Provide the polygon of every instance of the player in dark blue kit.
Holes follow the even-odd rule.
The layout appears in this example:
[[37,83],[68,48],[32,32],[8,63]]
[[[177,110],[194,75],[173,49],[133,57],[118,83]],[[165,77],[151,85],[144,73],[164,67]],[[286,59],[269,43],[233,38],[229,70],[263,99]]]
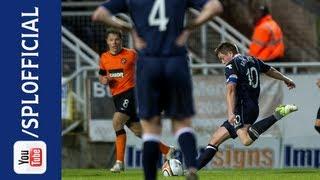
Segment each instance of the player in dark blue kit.
[[221,62],[226,65],[225,69],[226,81],[226,95],[228,120],[224,122],[218,130],[213,134],[211,139],[205,150],[198,159],[198,168],[199,170],[207,164],[214,156],[218,150],[218,146],[231,137],[234,139],[239,136],[241,142],[246,146],[250,145],[264,132],[275,123],[283,117],[297,110],[296,105],[282,105],[278,106],[272,115],[255,123],[256,120],[259,114],[259,107],[258,102],[260,91],[260,73],[264,73],[268,76],[283,81],[289,89],[295,88],[295,83],[290,79],[272,67],[253,57],[240,55],[237,48],[234,44],[227,42],[222,43],[216,48],[215,53]]
[[[185,43],[191,31],[198,27],[222,11],[222,6],[218,0],[108,0],[101,6],[97,8],[92,17],[93,20],[102,21],[107,24],[120,29],[131,32],[134,42],[135,47],[138,52],[138,59],[136,69],[136,85],[138,112],[141,122],[143,130],[143,163],[145,178],[149,180],[156,179],[157,165],[159,150],[159,142],[161,131],[161,112],[164,111],[165,115],[171,118],[174,132],[184,156],[187,169],[188,168],[187,179],[197,179],[196,171],[196,141],[191,124],[191,118],[194,114],[191,77],[189,71],[188,63],[186,52]],[[201,10],[200,14],[191,22],[184,27],[184,15],[188,8],[193,8]],[[111,16],[118,13],[129,13],[133,22],[133,26]]]

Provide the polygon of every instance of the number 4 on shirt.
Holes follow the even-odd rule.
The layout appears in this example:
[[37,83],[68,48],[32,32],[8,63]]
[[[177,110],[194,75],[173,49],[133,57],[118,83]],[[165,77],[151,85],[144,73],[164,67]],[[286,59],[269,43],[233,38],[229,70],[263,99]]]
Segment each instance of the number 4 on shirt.
[[[167,28],[167,24],[169,20],[166,16],[165,7],[165,0],[155,0],[155,1],[152,8],[148,18],[148,21],[150,26],[157,26],[159,27],[159,31],[165,31]],[[157,16],[158,14],[158,18]]]

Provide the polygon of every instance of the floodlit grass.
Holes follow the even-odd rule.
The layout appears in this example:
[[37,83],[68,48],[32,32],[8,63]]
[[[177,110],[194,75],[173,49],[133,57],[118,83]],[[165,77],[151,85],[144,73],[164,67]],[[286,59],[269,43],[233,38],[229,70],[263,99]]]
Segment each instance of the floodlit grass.
[[[222,180],[226,179],[235,180],[256,180],[254,179],[263,180],[312,180],[320,180],[320,169],[225,169],[221,170],[204,170],[199,172],[199,180]],[[123,173],[111,173],[104,169],[64,169],[62,172],[62,180],[136,180],[143,179],[143,174],[142,170],[138,169],[127,170]],[[183,176],[179,177],[163,177],[159,171],[158,173],[158,180],[181,180],[185,179]]]

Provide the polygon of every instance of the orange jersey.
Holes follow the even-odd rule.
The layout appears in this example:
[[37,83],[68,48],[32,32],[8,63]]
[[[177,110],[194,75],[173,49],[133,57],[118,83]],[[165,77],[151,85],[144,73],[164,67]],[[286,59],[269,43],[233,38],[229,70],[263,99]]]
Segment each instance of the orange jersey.
[[284,51],[285,49],[283,39],[283,35],[281,29],[277,23],[273,20],[271,15],[268,15],[264,17],[256,24],[252,38],[252,43],[250,44],[249,51],[249,55],[257,58],[264,61],[271,61],[277,58],[280,58],[284,56]]
[[137,55],[135,51],[131,49],[123,48],[117,55],[113,55],[109,52],[108,51],[103,53],[100,58],[100,70],[99,74],[102,76],[107,76],[113,79],[115,81],[111,84],[109,84],[109,86],[111,90],[111,94],[114,96],[121,93],[126,91],[134,87],[135,85],[134,79],[135,67],[136,59]]

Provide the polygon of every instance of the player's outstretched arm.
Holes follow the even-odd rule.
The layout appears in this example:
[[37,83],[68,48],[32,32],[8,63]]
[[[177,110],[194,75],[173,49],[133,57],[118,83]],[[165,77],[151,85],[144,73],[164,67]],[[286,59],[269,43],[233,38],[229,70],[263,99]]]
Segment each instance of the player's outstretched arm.
[[191,30],[192,30],[200,26],[212,18],[216,15],[221,13],[223,10],[223,8],[220,2],[221,1],[215,0],[211,0],[206,3],[198,16],[192,21],[188,24],[187,23],[186,29]]
[[99,6],[93,13],[91,19],[92,17],[92,21],[97,21],[105,23],[107,25],[120,29],[124,31],[131,31],[132,29],[132,28],[131,24],[124,21],[113,16],[112,15],[105,7],[101,6]]
[[284,75],[280,72],[275,69],[276,68],[271,67],[270,70],[265,73],[267,75],[270,77],[275,78],[273,79],[277,79],[283,81],[284,81],[284,82],[290,90],[291,89],[296,87],[296,86],[293,80],[292,80],[286,76]]
[[176,44],[180,46],[183,46],[186,42],[191,32],[196,28],[200,26],[215,16],[223,11],[222,5],[221,5],[220,1],[216,0],[211,0],[206,3],[198,16],[192,21],[188,24],[186,26],[182,32],[178,37],[176,41]]

